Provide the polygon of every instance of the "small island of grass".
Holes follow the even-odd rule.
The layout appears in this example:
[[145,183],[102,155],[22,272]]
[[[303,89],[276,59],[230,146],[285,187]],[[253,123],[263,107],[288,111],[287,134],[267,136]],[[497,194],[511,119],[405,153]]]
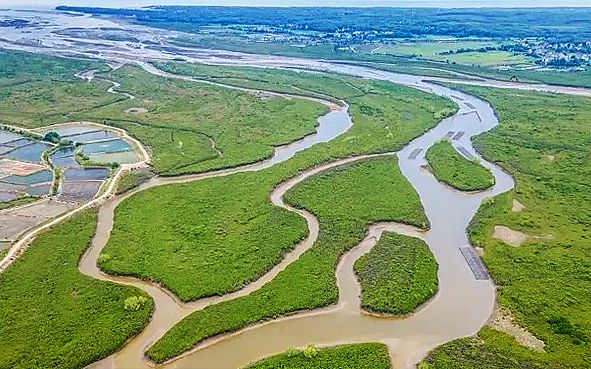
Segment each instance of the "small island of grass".
[[433,296],[438,291],[438,265],[436,260],[425,242],[417,238],[390,233],[384,233],[373,249],[355,262],[354,270],[360,281],[362,289],[362,299],[361,306],[364,310],[376,313],[401,315],[410,313]]
[[426,153],[426,158],[433,173],[438,180],[454,188],[464,191],[478,191],[485,190],[491,187],[495,184],[495,179],[491,171],[481,165],[476,159],[472,160],[468,160],[457,152],[449,141],[444,140],[435,144],[428,149]]

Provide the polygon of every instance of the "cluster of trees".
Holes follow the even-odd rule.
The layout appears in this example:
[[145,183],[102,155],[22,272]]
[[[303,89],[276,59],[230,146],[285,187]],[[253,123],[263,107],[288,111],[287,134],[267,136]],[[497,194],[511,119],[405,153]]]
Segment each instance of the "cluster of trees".
[[562,8],[516,9],[486,9],[390,8],[364,8],[282,7],[272,8],[250,7],[174,6],[157,6],[139,9],[124,9],[59,6],[58,10],[82,12],[98,15],[115,15],[129,17],[138,23],[165,28],[187,30],[187,25],[195,26],[216,25],[260,25],[292,30],[311,30],[330,33],[342,31],[347,32],[359,31],[384,33],[390,37],[410,37],[414,35],[445,35],[457,37],[475,36],[508,38],[545,37],[564,42],[584,42],[591,39],[591,8],[581,8],[574,12],[570,9]]
[[461,48],[454,50],[450,50],[438,53],[441,55],[449,55],[465,53],[472,52],[478,52],[485,53],[491,51],[505,51],[519,53],[527,53],[528,49],[524,46],[518,43],[513,44],[506,44],[498,46],[488,46],[477,48]]

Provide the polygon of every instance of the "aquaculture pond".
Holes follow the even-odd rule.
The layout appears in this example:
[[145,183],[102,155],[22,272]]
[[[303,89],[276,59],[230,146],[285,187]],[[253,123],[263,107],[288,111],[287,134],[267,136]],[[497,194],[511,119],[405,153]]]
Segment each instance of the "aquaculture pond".
[[78,164],[74,158],[74,154],[76,150],[76,147],[73,146],[69,147],[61,148],[51,155],[51,161],[53,165],[60,168],[78,166]]
[[22,138],[22,136],[18,135],[18,134],[2,130],[1,132],[0,130],[0,144],[3,144],[7,142],[16,140]]
[[16,184],[36,184],[45,182],[49,182],[53,180],[53,174],[51,170],[44,170],[25,176],[12,175],[1,179],[1,181]]
[[111,153],[125,151],[130,151],[131,147],[128,142],[120,139],[115,140],[88,144],[83,146],[83,152],[86,154],[90,154]]
[[134,163],[138,161],[137,155],[132,151],[124,151],[120,152],[109,153],[99,154],[93,154],[89,155],[90,161],[100,163],[109,163],[116,162],[121,164]]
[[86,201],[92,199],[97,193],[99,189],[103,182],[99,180],[71,181],[65,180],[62,186],[62,191],[61,195],[68,200],[73,201]]
[[13,147],[2,145],[0,145],[0,155],[4,154],[14,149]]
[[9,147],[16,148],[24,146],[36,142],[36,141],[26,138],[22,136],[17,136],[17,138],[13,140],[9,141],[3,143],[3,146],[7,146]]
[[86,125],[74,125],[72,126],[64,126],[57,128],[49,130],[44,131],[43,134],[50,132],[56,132],[61,136],[59,137],[64,137],[92,132],[97,130],[96,126]]
[[94,141],[102,140],[111,139],[118,137],[118,135],[116,132],[103,130],[94,131],[80,134],[66,136],[62,136],[72,141],[83,143]]
[[51,183],[44,183],[42,184],[35,185],[29,186],[29,187],[27,191],[28,194],[34,196],[43,196],[49,193],[51,187]]
[[109,170],[105,168],[90,168],[86,169],[86,168],[79,167],[77,168],[72,168],[65,171],[64,175],[65,181],[80,180],[101,180],[105,178],[109,175]]
[[32,162],[40,163],[42,154],[52,146],[45,143],[38,142],[32,144],[20,147],[3,155],[3,157]]
[[54,166],[61,168],[70,167],[74,167],[78,165],[73,155],[70,156],[54,157],[52,155],[51,160]]
[[18,193],[12,192],[0,192],[0,202],[3,202],[10,201],[18,197],[19,195]]

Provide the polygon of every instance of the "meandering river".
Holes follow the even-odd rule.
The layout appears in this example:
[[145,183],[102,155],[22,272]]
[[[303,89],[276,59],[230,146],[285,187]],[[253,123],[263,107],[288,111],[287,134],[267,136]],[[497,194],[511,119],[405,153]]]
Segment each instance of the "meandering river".
[[[409,368],[423,357],[428,350],[446,341],[476,333],[491,316],[495,300],[495,288],[489,279],[477,279],[459,249],[468,245],[466,228],[482,200],[513,188],[513,179],[498,167],[483,160],[471,145],[471,137],[491,129],[498,124],[492,107],[481,99],[426,81],[450,82],[508,88],[514,88],[591,96],[590,90],[563,87],[502,82],[484,79],[468,81],[400,74],[334,62],[183,48],[151,49],[136,49],[122,42],[88,39],[76,39],[77,44],[55,35],[37,30],[35,36],[49,39],[44,47],[7,39],[0,40],[0,46],[30,51],[63,55],[88,55],[88,45],[92,45],[92,56],[116,63],[136,63],[149,72],[173,78],[192,79],[162,72],[146,63],[152,60],[169,60],[181,57],[191,62],[309,70],[340,73],[401,84],[455,100],[460,109],[455,116],[445,119],[434,128],[411,142],[399,152],[382,154],[398,156],[400,168],[418,193],[431,224],[431,230],[424,232],[401,224],[385,223],[371,226],[365,239],[342,257],[336,272],[340,296],[338,305],[257,324],[231,335],[213,338],[164,366],[174,368],[237,368],[257,359],[283,351],[289,347],[301,347],[308,344],[325,345],[356,342],[381,341],[388,345],[394,368]],[[120,202],[137,192],[155,186],[229,175],[239,172],[263,170],[315,144],[333,139],[347,130],[352,124],[345,105],[338,109],[334,103],[315,99],[333,108],[331,112],[319,119],[318,133],[277,149],[273,158],[256,164],[208,173],[171,178],[156,177],[130,193],[110,199],[100,207],[97,232],[90,248],[80,261],[80,272],[93,277],[137,286],[150,294],[156,302],[156,309],[152,320],[145,330],[117,353],[90,366],[96,368],[137,368],[151,365],[142,356],[145,350],[183,317],[210,304],[243,296],[261,287],[312,246],[318,234],[318,220],[308,212],[291,208],[282,202],[285,192],[305,179],[329,168],[378,155],[366,155],[339,160],[307,170],[277,186],[269,196],[275,205],[298,213],[307,220],[310,233],[284,260],[261,278],[238,292],[184,304],[169,292],[153,284],[132,278],[103,275],[96,265],[98,255],[108,240],[113,224],[114,210]],[[353,263],[374,245],[384,231],[396,232],[422,238],[428,243],[439,264],[440,289],[437,295],[411,316],[403,319],[371,316],[360,312],[360,288],[352,269]],[[496,185],[484,192],[464,193],[440,184],[429,172],[420,168],[425,164],[424,153],[430,146],[451,132],[458,138],[451,141],[465,155],[477,157],[492,171],[496,179]],[[111,25],[108,21],[87,19],[90,24]],[[128,26],[145,32],[145,27]]]

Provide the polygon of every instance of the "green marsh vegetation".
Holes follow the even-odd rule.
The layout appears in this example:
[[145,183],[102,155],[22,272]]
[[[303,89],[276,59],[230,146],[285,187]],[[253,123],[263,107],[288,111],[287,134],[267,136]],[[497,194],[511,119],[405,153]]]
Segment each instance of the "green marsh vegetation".
[[[419,364],[418,369],[537,369],[559,369],[566,366],[550,364],[537,359],[533,352],[522,346],[516,346],[514,340],[511,336],[484,326],[475,338],[464,338],[451,341],[442,345],[431,351],[423,361]],[[512,351],[507,351],[504,347],[511,347]]]
[[0,49],[0,108],[2,112],[0,123],[15,125],[28,128],[35,128],[57,123],[63,123],[72,112],[98,107],[125,99],[124,97],[106,93],[107,88],[112,84],[102,81],[96,81],[89,83],[73,76],[77,73],[86,69],[98,69],[106,67],[101,62],[92,61],[76,60],[31,54],[27,53]]
[[361,307],[367,311],[379,313],[402,315],[410,313],[434,295],[438,289],[438,264],[427,244],[423,241],[417,238],[390,233],[383,233],[381,238],[370,251],[355,262],[354,270],[360,281],[362,289],[362,298]]
[[[170,175],[206,171],[255,162],[271,156],[275,146],[291,142],[312,133],[317,125],[316,118],[327,112],[327,108],[318,103],[304,100],[277,98],[265,99],[253,94],[201,83],[155,76],[137,67],[127,66],[109,73],[105,77],[121,83],[120,90],[133,94],[137,98],[79,114],[80,119],[90,119],[116,125],[126,129],[154,151],[154,166],[157,171]],[[211,146],[210,137],[224,154],[220,156]],[[146,112],[132,113],[127,109],[143,108]]]
[[273,206],[267,198],[275,185],[313,165],[353,154],[397,150],[407,141],[427,130],[437,122],[436,112],[453,111],[454,106],[446,100],[428,95],[422,92],[385,83],[379,83],[353,107],[355,124],[351,130],[331,143],[315,146],[311,154],[302,153],[288,164],[257,173],[246,173],[192,183],[155,188],[133,196],[121,204],[116,211],[114,231],[105,251],[105,261],[100,264],[103,269],[111,273],[119,273],[148,278],[163,283],[183,299],[192,300],[200,297],[232,291],[257,278],[280,260],[282,255],[307,233],[305,223],[301,217]]
[[[518,362],[526,359],[556,367],[588,368],[591,362],[591,270],[591,196],[590,185],[591,171],[590,98],[562,95],[487,88],[453,86],[466,92],[481,96],[491,102],[500,117],[500,125],[490,132],[478,136],[474,141],[475,146],[486,159],[497,162],[515,177],[516,186],[513,192],[499,195],[483,204],[468,229],[472,245],[483,247],[485,262],[498,289],[498,298],[501,306],[511,311],[517,322],[546,343],[546,353],[536,353],[526,350],[505,334],[486,328],[479,333],[485,344],[501,356],[509,357]],[[532,235],[554,235],[554,239],[531,239],[519,247],[513,247],[491,237],[495,225],[502,225]],[[510,210],[513,197],[526,206],[525,210],[515,213]],[[437,358],[445,349],[437,348],[432,355]],[[458,356],[458,361],[473,355],[464,350],[465,356]]]
[[[146,352],[154,361],[162,362],[189,349],[202,340],[226,332],[235,331],[255,322],[303,310],[321,307],[335,302],[338,296],[334,278],[336,260],[348,248],[352,247],[362,239],[368,224],[384,220],[407,222],[423,228],[428,228],[428,222],[422,211],[416,193],[401,175],[394,159],[390,157],[392,180],[384,180],[384,173],[376,172],[351,174],[350,188],[335,199],[335,188],[328,184],[323,191],[327,196],[310,193],[311,200],[309,207],[302,203],[298,204],[318,215],[316,208],[322,207],[327,213],[334,212],[334,225],[321,222],[320,238],[312,248],[260,290],[246,297],[211,306],[189,316],[179,323],[151,348]],[[371,82],[367,94],[359,97],[351,107],[354,124],[351,129],[331,142],[320,144],[297,154],[293,159],[257,174],[256,181],[262,181],[265,176],[271,176],[275,185],[312,166],[346,156],[399,150],[403,145],[437,124],[436,113],[448,109],[455,109],[454,104],[447,100],[405,87],[381,82]],[[374,189],[392,186],[390,193],[398,193],[402,197],[384,199],[382,194],[390,192],[385,190],[373,195]],[[358,205],[362,210],[346,208],[351,204],[343,204],[343,198],[360,198]],[[363,184],[360,178],[368,178],[376,176],[376,183]],[[405,203],[405,209],[399,206],[389,207],[392,201]],[[340,203],[343,208],[334,210],[335,203]],[[372,203],[376,204],[375,209],[366,206]],[[227,184],[234,176],[226,178]]]
[[[14,368],[50,367],[79,368],[106,357],[122,347],[129,338],[139,333],[150,319],[153,309],[153,303],[150,297],[139,289],[97,280],[80,274],[77,267],[80,258],[89,245],[94,234],[97,221],[97,211],[85,211],[79,215],[54,227],[36,238],[23,255],[11,266],[0,275],[0,366]],[[126,299],[134,296],[145,300],[136,311],[125,310]]]
[[102,252],[103,256],[99,265],[103,271],[113,274],[131,275],[161,283],[185,301],[233,291],[258,278],[282,259],[282,255],[292,249],[307,233],[306,221],[299,215],[273,205],[268,198],[270,189],[273,185],[272,178],[268,177],[258,180],[259,173],[243,173],[227,177],[208,179],[193,183],[160,186],[139,192],[119,205],[115,214],[115,225],[108,243]]
[[488,189],[494,185],[495,181],[494,177],[490,170],[484,167],[476,160],[468,160],[457,152],[449,140],[443,140],[436,143],[427,150],[426,154],[426,158],[433,173],[438,180],[454,188],[464,191],[475,191]]
[[249,365],[244,369],[325,369],[329,368],[340,369],[357,369],[361,368],[384,369],[391,369],[391,363],[387,347],[383,344],[379,343],[365,343],[361,344],[352,344],[333,347],[316,349],[314,346],[309,346],[302,350],[293,349],[289,349],[284,353],[275,355]]
[[247,296],[208,307],[188,316],[178,323],[145,353],[153,360],[162,362],[191,348],[200,341],[218,334],[237,330],[255,322],[303,310],[325,306],[338,301],[338,291],[335,281],[335,268],[342,253],[359,243],[364,236],[370,224],[381,221],[405,222],[423,228],[428,228],[428,222],[417,194],[400,171],[395,157],[386,157],[352,163],[331,169],[308,179],[288,192],[285,197],[288,203],[295,207],[307,209],[318,217],[321,227],[319,237],[313,247],[263,287]]

